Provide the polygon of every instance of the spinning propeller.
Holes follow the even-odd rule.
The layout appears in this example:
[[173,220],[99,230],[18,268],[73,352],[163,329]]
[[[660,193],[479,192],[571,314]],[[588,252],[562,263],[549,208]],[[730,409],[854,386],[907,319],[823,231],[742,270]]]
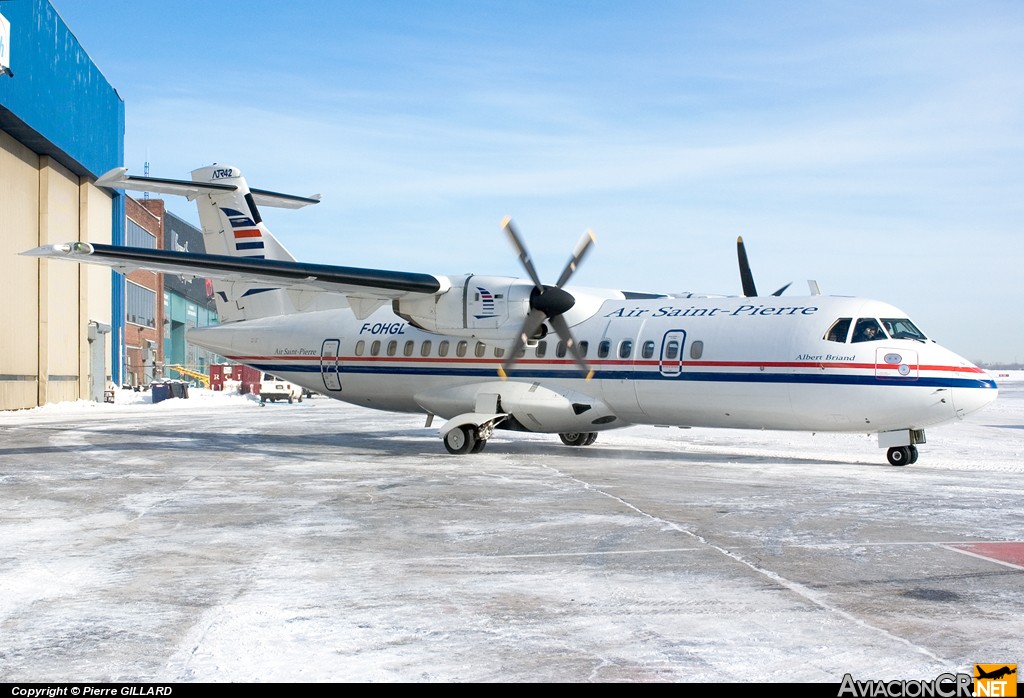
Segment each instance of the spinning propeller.
[[511,219],[506,216],[502,225],[535,287],[529,299],[530,310],[521,328],[520,332],[499,373],[503,380],[516,362],[519,354],[530,340],[544,337],[543,326],[546,321],[563,342],[588,380],[592,377],[593,372],[586,362],[563,316],[568,311],[575,305],[575,298],[562,288],[574,273],[596,239],[591,230],[587,230],[576,245],[565,268],[554,286],[546,285],[541,282],[527,250]]
[[[757,293],[742,237],[737,237],[737,250],[743,293],[744,297],[757,297]],[[790,282],[773,293],[772,296],[781,296],[788,288],[792,282]]]

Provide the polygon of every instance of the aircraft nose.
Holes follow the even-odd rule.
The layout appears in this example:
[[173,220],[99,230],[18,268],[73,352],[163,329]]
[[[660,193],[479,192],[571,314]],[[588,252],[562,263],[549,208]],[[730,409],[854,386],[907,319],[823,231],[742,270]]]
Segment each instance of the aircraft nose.
[[995,401],[998,395],[998,387],[994,381],[986,375],[984,379],[974,378],[970,381],[975,385],[955,387],[953,391],[953,406],[957,418],[962,418],[985,407]]

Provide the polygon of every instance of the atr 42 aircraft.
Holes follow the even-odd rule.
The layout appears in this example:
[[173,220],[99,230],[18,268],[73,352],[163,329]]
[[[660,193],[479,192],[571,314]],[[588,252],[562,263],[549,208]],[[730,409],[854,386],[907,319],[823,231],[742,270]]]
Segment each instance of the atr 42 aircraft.
[[984,371],[925,336],[903,311],[883,302],[849,297],[757,295],[742,241],[738,243],[744,297],[646,293],[565,287],[594,240],[585,233],[555,285],[544,285],[510,219],[503,223],[529,279],[474,274],[447,276],[302,263],[295,260],[262,223],[258,205],[298,208],[319,200],[251,189],[237,168],[217,164],[192,171],[192,182],[133,176],[116,169],[96,181],[101,186],[186,196],[197,203],[207,254],[74,242],[37,248],[24,254],[106,265],[122,272],[139,269],[212,278],[221,325],[189,331],[189,342],[339,400],[383,410],[426,413],[428,427],[435,414],[447,420],[439,434],[450,453],[480,452],[496,429],[556,433],[570,446],[591,445],[600,431],[636,424],[702,427],[876,433],[891,465],[914,463],[927,427],[962,418],[995,400],[998,386]]

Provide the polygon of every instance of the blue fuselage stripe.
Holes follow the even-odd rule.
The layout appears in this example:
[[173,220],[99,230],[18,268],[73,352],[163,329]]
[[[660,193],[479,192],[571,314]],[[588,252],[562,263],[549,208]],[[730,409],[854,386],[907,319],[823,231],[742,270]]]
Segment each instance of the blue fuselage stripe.
[[[622,370],[595,371],[594,379],[617,380],[714,382],[747,383],[900,386],[954,388],[995,389],[996,383],[989,379],[930,377],[878,377],[871,375],[804,373],[686,372],[675,375],[663,375],[659,372],[641,372]],[[322,372],[346,374],[490,378],[497,378],[497,368],[476,368],[377,366],[330,365],[322,368],[320,364],[278,364],[257,363],[249,365],[268,372],[318,373]],[[525,370],[513,369],[509,374],[509,379],[581,379],[579,370]]]

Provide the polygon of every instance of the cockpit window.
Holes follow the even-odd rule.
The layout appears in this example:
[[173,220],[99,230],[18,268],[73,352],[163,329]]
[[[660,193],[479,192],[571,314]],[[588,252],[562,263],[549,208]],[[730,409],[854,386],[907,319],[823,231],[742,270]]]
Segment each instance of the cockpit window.
[[883,318],[882,322],[888,333],[894,339],[909,339],[923,341],[927,339],[923,333],[907,318]]
[[851,318],[841,318],[832,325],[826,333],[824,339],[834,342],[842,343],[846,342],[852,320]]
[[884,340],[886,336],[876,320],[872,318],[862,318],[857,320],[854,331],[852,341],[853,343]]

